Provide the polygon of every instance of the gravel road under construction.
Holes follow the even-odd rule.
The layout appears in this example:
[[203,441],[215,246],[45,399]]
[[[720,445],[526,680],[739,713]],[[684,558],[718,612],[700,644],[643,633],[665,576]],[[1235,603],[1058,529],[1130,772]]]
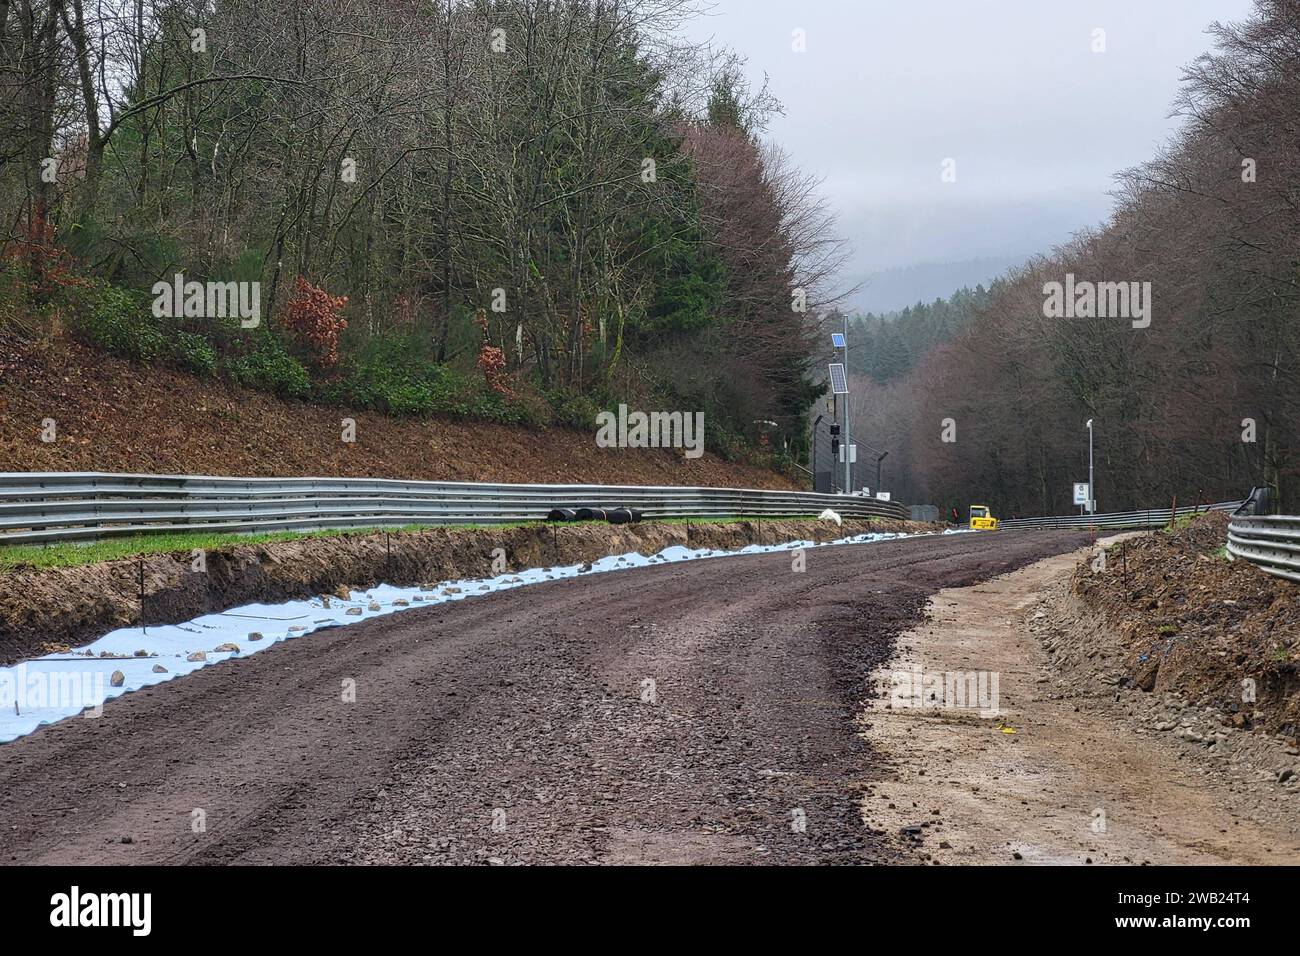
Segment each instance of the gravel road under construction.
[[893,835],[865,828],[858,809],[860,791],[906,755],[874,753],[853,727],[872,669],[888,659],[894,637],[919,621],[929,596],[941,588],[968,585],[1087,543],[1074,531],[935,536],[807,550],[802,574],[792,571],[793,552],[704,560],[546,583],[321,632],[109,702],[100,719],[70,719],[0,747],[0,863],[870,863],[899,859]]

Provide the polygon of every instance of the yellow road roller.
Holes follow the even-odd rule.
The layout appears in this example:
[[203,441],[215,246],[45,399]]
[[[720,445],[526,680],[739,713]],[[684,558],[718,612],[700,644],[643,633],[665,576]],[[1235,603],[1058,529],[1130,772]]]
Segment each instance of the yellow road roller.
[[969,528],[973,530],[998,530],[999,520],[992,516],[988,506],[976,504],[970,506]]

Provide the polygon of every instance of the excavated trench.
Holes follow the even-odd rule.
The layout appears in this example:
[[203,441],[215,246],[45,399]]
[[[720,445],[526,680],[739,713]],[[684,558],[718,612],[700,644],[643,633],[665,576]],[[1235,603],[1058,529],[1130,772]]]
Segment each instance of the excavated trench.
[[171,624],[253,602],[270,603],[332,592],[341,586],[362,589],[381,583],[408,586],[453,579],[483,577],[501,573],[493,564],[503,556],[507,571],[589,562],[606,556],[635,552],[649,556],[675,544],[696,549],[734,550],[753,544],[769,545],[798,540],[827,541],[863,533],[937,530],[937,526],[879,519],[845,521],[843,527],[824,521],[791,519],[735,522],[545,525],[492,529],[445,528],[407,532],[344,534],[259,544],[233,544],[203,552],[201,562],[188,550],[65,568],[18,567],[0,572],[0,666],[36,655],[62,651],[119,627]]

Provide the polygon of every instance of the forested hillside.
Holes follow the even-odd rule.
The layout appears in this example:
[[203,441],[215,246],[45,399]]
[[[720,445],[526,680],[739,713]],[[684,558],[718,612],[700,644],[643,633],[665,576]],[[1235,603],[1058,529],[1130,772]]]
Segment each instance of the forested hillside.
[[[1113,218],[995,282],[985,296],[966,294],[890,322],[869,325],[871,355],[858,353],[861,396],[855,404],[865,422],[854,432],[891,452],[888,484],[909,500],[932,500],[946,507],[985,498],[1003,515],[1069,512],[1071,481],[1087,481],[1087,419],[1095,421],[1097,503],[1104,510],[1240,497],[1255,483],[1273,486],[1292,510],[1300,506],[1300,24],[1300,6],[1292,0],[1260,0],[1249,22],[1214,28],[1215,49],[1188,67],[1176,109],[1185,120],[1181,134],[1148,163],[1121,174]],[[1150,326],[1119,318],[1047,317],[1044,287],[1071,274],[1079,281],[1151,283]],[[960,334],[946,342],[953,313],[962,315]]]
[[[748,90],[733,56],[681,42],[676,30],[693,5],[685,0],[429,0],[0,0],[0,335],[29,338],[65,334],[148,366],[168,365],[286,396],[408,415],[444,414],[509,422],[590,425],[597,408],[623,402],[705,412],[711,451],[738,449],[756,441],[755,421],[777,422],[773,445],[799,454],[814,389],[808,370],[813,317],[833,303],[833,278],[844,252],[812,181],[760,135],[775,105],[764,90]],[[152,287],[181,273],[185,281],[257,283],[257,325],[200,314],[157,316]]]
[[888,383],[905,376],[935,347],[950,341],[965,330],[974,319],[977,311],[987,307],[990,295],[982,285],[972,289],[962,289],[948,299],[938,299],[931,303],[919,303],[888,315],[854,316],[850,321],[850,372],[868,376],[877,382]]

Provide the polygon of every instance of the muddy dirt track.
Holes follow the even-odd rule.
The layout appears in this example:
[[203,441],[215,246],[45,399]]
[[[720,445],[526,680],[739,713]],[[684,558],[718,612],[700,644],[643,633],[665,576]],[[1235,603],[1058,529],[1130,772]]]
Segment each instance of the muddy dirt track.
[[[916,623],[934,590],[969,584],[1086,543],[1082,534],[972,534],[809,550],[805,573],[792,573],[790,553],[698,561],[553,582],[321,632],[108,703],[103,718],[67,720],[0,748],[0,863],[387,863],[586,862],[857,863],[897,859],[893,835],[871,832],[860,823],[857,794],[902,755],[872,753],[851,724],[873,668],[886,659],[895,635]],[[347,681],[355,681],[355,703],[343,700]]]

